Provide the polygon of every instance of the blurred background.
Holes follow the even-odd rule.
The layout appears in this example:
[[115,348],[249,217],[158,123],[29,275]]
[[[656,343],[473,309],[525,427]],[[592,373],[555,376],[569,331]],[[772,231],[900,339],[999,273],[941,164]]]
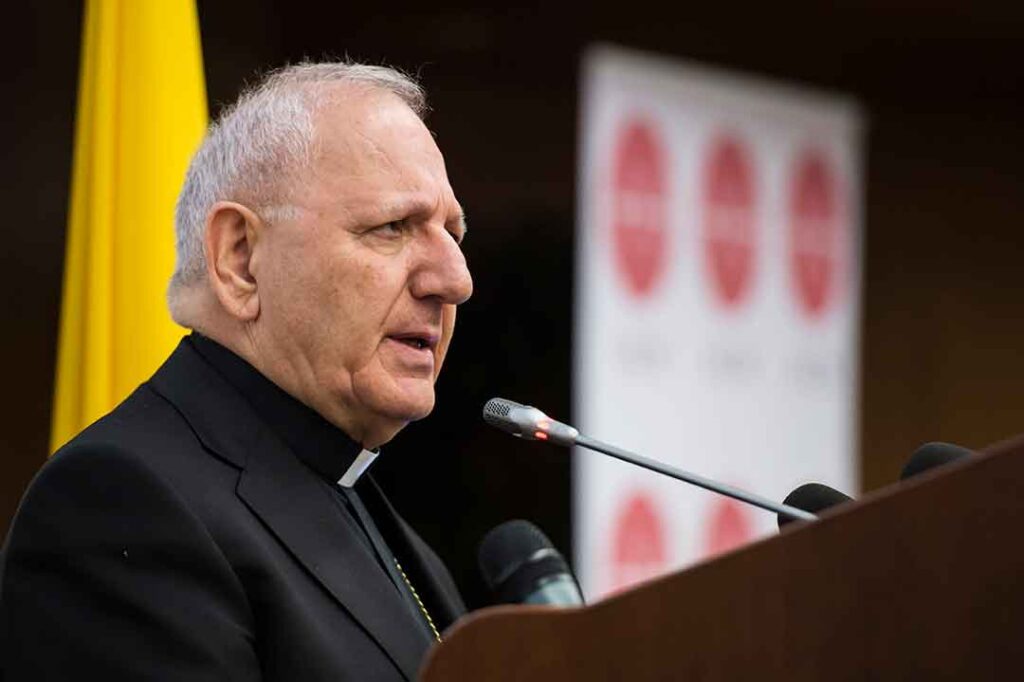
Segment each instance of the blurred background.
[[[1024,431],[1024,316],[1021,311],[1024,204],[1024,81],[1021,70],[1024,11],[1019,4],[904,2],[673,5],[630,3],[604,10],[560,7],[553,3],[514,7],[365,5],[274,0],[198,2],[208,101],[212,117],[261,71],[305,58],[342,57],[391,64],[420,76],[434,108],[428,122],[445,154],[451,181],[472,222],[465,248],[477,289],[462,311],[432,417],[407,429],[388,448],[376,469],[396,506],[446,560],[472,606],[487,602],[475,565],[476,544],[487,529],[508,518],[523,517],[536,522],[567,555],[571,552],[571,464],[566,452],[517,442],[483,425],[478,415],[485,400],[497,394],[539,406],[554,416],[572,419],[574,254],[581,56],[588,45],[606,43],[837,93],[857,100],[866,125],[863,140],[864,234],[859,342],[858,439],[860,488],[867,491],[893,482],[908,455],[924,440],[946,440],[977,448]],[[5,531],[26,484],[47,457],[71,163],[82,16],[79,3],[24,3],[7,10],[7,128],[3,181],[9,240],[0,270],[6,303],[4,347],[9,382],[0,465],[0,531]]]

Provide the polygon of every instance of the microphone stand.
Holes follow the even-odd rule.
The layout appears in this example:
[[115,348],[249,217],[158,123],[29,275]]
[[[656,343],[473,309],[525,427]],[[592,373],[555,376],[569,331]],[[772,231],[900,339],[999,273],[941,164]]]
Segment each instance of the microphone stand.
[[580,434],[575,437],[575,444],[585,448],[597,451],[627,462],[732,498],[736,499],[794,520],[817,520],[817,516],[809,512],[784,504],[780,504],[754,494],[700,476],[627,451]]

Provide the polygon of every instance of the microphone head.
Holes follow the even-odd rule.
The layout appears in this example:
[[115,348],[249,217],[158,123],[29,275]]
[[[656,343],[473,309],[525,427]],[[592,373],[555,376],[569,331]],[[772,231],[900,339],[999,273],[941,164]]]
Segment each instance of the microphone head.
[[533,524],[524,520],[512,520],[501,524],[486,534],[479,546],[478,555],[479,566],[485,582],[499,603],[560,603],[567,605],[582,603],[579,595],[563,595],[557,600],[537,598],[538,593],[543,592],[545,585],[571,579],[571,572],[565,560],[542,531]]
[[483,417],[486,423],[514,435],[520,435],[520,426],[512,419],[513,411],[524,406],[511,400],[496,397],[487,401],[483,409]]
[[973,452],[966,448],[953,444],[941,442],[929,442],[918,448],[911,456],[904,467],[900,475],[900,480],[906,480],[927,471],[971,456]]
[[[811,482],[800,486],[793,490],[782,503],[814,514],[852,500],[851,497],[831,487],[818,483]],[[779,514],[777,518],[780,529],[794,519]]]
[[483,417],[486,423],[515,436],[529,440],[540,440],[566,446],[573,446],[579,433],[575,428],[554,420],[535,407],[524,405],[502,398],[493,398],[488,400],[483,409]]

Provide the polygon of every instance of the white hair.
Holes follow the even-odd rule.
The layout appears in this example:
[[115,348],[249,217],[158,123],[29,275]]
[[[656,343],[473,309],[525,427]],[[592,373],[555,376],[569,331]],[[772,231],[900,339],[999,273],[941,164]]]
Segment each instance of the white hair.
[[413,78],[392,68],[348,62],[328,63],[300,63],[271,72],[253,87],[247,89],[210,127],[191,161],[176,205],[175,220],[177,262],[168,290],[168,299],[173,317],[182,323],[179,300],[184,291],[205,280],[204,229],[208,212],[216,201],[235,201],[246,204],[271,222],[287,210],[288,192],[298,175],[307,169],[312,160],[315,141],[315,118],[321,104],[343,84],[394,93],[422,119],[427,109],[424,91]]

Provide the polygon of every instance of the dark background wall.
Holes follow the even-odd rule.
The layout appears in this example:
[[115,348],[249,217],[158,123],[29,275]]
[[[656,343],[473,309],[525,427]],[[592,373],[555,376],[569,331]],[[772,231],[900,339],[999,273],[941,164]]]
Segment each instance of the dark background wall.
[[[852,94],[868,113],[865,292],[863,305],[861,443],[863,488],[891,483],[907,455],[924,440],[943,439],[979,447],[1024,430],[1024,316],[1021,305],[1024,208],[1024,82],[1020,74],[1024,11],[992,4],[896,1],[822,6],[818,3],[687,6],[656,10],[634,2],[603,11],[546,6],[491,8],[312,3],[278,0],[207,0],[199,3],[209,102],[214,115],[255,72],[305,57],[344,56],[396,65],[421,75],[435,108],[430,122],[446,155],[450,177],[471,219],[472,235],[465,245],[478,289],[464,308],[433,416],[400,434],[377,468],[397,505],[448,561],[472,604],[485,600],[474,566],[475,545],[486,530],[508,517],[532,518],[568,553],[571,544],[569,459],[557,450],[522,445],[480,425],[479,408],[489,396],[504,395],[545,407],[551,414],[569,417],[577,85],[580,51],[593,41],[603,41]],[[0,532],[4,532],[28,479],[44,460],[48,436],[82,10],[75,2],[23,5],[8,17],[3,183],[7,245],[0,268],[6,305],[0,355],[7,365],[0,447]]]

